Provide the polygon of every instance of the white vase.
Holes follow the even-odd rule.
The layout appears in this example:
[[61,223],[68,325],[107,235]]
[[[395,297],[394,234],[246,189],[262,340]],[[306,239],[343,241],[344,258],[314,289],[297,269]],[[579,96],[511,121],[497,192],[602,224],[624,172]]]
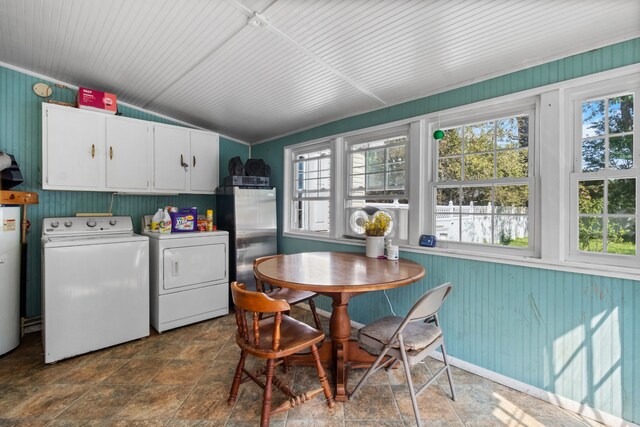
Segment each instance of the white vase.
[[366,236],[366,257],[377,258],[384,255],[384,250],[385,240],[384,236]]

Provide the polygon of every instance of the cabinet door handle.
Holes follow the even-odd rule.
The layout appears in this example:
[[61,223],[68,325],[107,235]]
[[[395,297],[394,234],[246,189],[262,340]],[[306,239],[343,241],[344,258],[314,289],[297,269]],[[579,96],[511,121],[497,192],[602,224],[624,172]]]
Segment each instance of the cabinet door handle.
[[182,154],[181,153],[180,160],[180,165],[186,169],[189,165],[188,164],[184,162],[184,158]]
[[95,158],[95,144],[92,144],[91,149],[91,155],[92,159]]
[[109,151],[109,157],[111,161],[113,158],[113,150],[112,146],[110,146]]
[[196,165],[196,158],[194,154],[193,159],[192,166],[195,167]]

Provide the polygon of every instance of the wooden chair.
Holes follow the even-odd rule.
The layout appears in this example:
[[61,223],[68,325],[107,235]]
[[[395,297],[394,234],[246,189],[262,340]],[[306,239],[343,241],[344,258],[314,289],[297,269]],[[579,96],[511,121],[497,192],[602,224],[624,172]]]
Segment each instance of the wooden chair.
[[[404,367],[417,426],[422,427],[422,423],[417,403],[417,396],[434,382],[442,373],[446,372],[448,377],[452,399],[456,400],[451,372],[446,353],[443,333],[439,326],[438,313],[444,301],[452,290],[452,283],[445,283],[425,293],[414,305],[405,318],[394,316],[388,316],[380,319],[360,329],[358,336],[359,345],[371,354],[378,354],[377,359],[358,383],[349,398],[355,394],[370,376],[382,367],[390,368],[396,361],[401,360]],[[444,365],[437,373],[419,389],[415,391],[410,371],[410,367],[422,361],[429,355],[435,351],[440,346]],[[384,360],[387,355],[392,358]]]
[[[321,331],[323,330],[319,317],[316,311],[316,307],[313,299],[319,294],[308,291],[302,291],[285,288],[276,287],[268,283],[263,283],[256,275],[256,287],[257,291],[264,292],[272,298],[275,299],[285,299],[290,305],[294,305],[305,302],[308,302],[316,328]],[[270,259],[282,256],[281,254],[279,255],[274,255],[257,258],[254,262],[254,270],[260,264]]]
[[[235,309],[237,328],[236,341],[241,350],[240,359],[236,369],[228,400],[228,405],[234,405],[241,384],[251,379],[264,389],[261,422],[262,427],[268,426],[270,415],[286,411],[311,399],[323,391],[330,409],[335,404],[325,372],[321,364],[316,344],[324,339],[324,333],[304,323],[290,317],[284,313],[290,311],[290,305],[284,300],[276,300],[261,292],[246,291],[244,284],[232,282],[231,289]],[[274,375],[275,367],[282,362],[277,360],[309,348],[314,359],[321,388],[316,389],[297,395]],[[266,367],[250,372],[244,368],[247,355],[267,360]],[[272,385],[276,386],[290,398],[276,409],[272,409]],[[276,315],[260,319],[260,313],[274,313]],[[251,326],[247,323],[246,313],[251,313]],[[267,378],[264,383],[258,378],[263,375]]]

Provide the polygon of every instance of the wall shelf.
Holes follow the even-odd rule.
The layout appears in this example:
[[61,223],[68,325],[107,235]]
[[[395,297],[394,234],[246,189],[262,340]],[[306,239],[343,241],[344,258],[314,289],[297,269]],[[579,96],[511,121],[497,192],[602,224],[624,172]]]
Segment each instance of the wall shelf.
[[0,190],[0,205],[21,205],[38,204],[38,193],[32,192],[27,192],[7,190]]

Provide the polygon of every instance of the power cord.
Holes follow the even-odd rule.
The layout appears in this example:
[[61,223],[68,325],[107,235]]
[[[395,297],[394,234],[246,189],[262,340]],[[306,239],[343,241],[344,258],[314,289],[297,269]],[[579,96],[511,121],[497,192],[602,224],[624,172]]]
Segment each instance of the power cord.
[[384,295],[386,298],[390,308],[391,313],[395,316],[397,316],[394,310],[391,302],[386,292],[386,290],[383,290]]

